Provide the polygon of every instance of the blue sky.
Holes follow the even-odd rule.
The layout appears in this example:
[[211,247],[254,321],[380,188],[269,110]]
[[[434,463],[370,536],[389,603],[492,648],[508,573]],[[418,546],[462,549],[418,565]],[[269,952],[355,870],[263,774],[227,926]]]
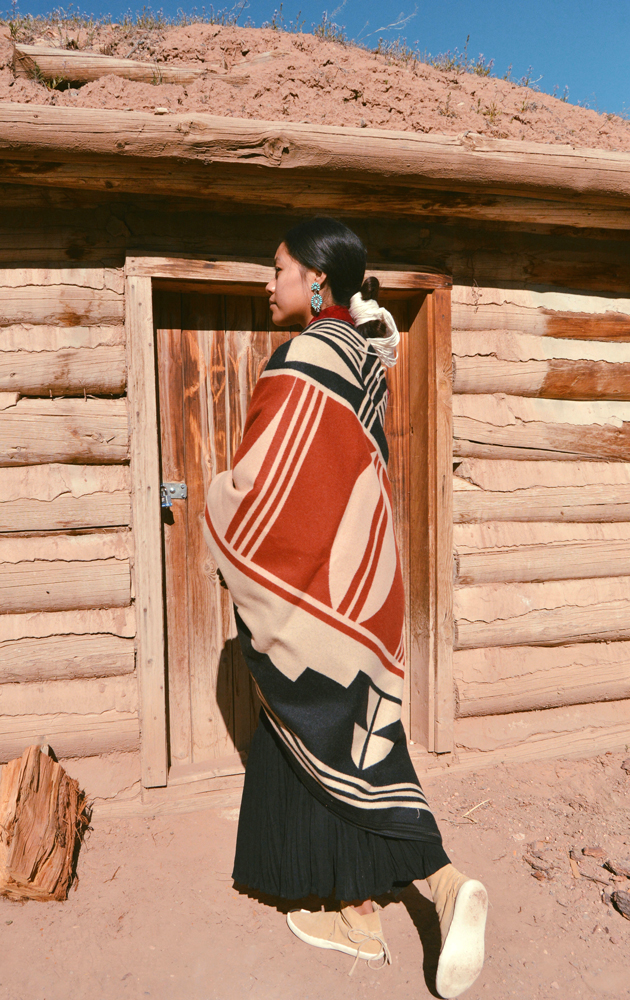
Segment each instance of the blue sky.
[[[561,96],[567,87],[569,102],[587,105],[603,112],[630,113],[630,0],[471,0],[451,0],[442,4],[422,0],[339,0],[328,5],[320,0],[284,0],[282,11],[286,24],[296,19],[300,11],[305,31],[320,21],[325,10],[329,19],[344,27],[348,37],[374,47],[380,37],[390,41],[399,38],[433,55],[457,48],[462,51],[470,34],[468,53],[475,58],[481,52],[487,60],[494,59],[494,72],[501,77],[512,65],[512,78],[518,80],[532,69],[531,78],[541,90]],[[127,0],[83,0],[77,5],[82,13],[111,16],[115,20],[136,7]],[[279,0],[247,0],[238,23],[244,24],[248,18],[258,27],[271,20]],[[178,10],[201,10],[203,4],[178,0],[157,1],[152,9],[162,9],[166,16],[175,16]],[[56,5],[42,0],[17,0],[20,14],[49,13]],[[0,0],[0,10],[9,8],[9,0]],[[216,9],[225,7],[219,0]]]

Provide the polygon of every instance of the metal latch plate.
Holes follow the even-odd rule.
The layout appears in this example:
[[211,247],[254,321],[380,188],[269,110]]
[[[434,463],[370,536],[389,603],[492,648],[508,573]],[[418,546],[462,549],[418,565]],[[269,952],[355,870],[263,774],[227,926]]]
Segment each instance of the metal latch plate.
[[172,506],[172,500],[177,499],[187,499],[187,486],[185,482],[168,482],[161,484],[160,492],[161,496],[161,506],[167,508]]

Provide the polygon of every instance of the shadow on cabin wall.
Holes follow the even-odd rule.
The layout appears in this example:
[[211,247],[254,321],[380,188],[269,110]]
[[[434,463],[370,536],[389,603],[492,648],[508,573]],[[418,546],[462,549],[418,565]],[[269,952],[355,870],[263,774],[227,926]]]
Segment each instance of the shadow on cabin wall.
[[[189,256],[204,258],[215,254],[272,259],[277,245],[291,226],[305,215],[252,209],[237,211],[230,205],[209,207],[208,201],[169,197],[142,196],[0,184],[0,267],[123,267],[126,256]],[[630,287],[630,239],[627,232],[596,232],[566,227],[541,227],[532,222],[519,227],[509,223],[427,217],[423,219],[362,219],[360,213],[345,218],[367,244],[371,262],[422,266],[453,275],[454,283],[524,288],[538,286],[627,294]],[[17,248],[14,234],[20,233]]]

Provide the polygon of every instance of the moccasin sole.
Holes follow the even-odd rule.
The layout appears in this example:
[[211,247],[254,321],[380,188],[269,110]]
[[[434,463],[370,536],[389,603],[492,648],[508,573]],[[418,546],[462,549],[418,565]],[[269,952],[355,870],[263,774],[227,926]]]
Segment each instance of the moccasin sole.
[[436,989],[440,996],[446,1000],[458,997],[471,986],[482,970],[484,958],[484,936],[488,902],[487,892],[482,883],[476,880],[468,880],[461,887],[457,895],[452,921],[440,955],[436,978]]

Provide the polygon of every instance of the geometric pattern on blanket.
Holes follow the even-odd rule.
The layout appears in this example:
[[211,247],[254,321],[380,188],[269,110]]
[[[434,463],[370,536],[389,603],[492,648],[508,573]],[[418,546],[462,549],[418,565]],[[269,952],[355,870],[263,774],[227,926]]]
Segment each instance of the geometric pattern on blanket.
[[206,538],[235,603],[241,644],[264,707],[292,767],[317,797],[340,816],[357,825],[399,837],[439,840],[439,833],[411,763],[401,719],[404,667],[404,587],[394,531],[391,489],[387,473],[387,449],[383,426],[388,397],[383,366],[354,328],[348,312],[336,306],[276,350],[254,389],[241,444],[231,470],[216,476],[209,488],[206,510]]

